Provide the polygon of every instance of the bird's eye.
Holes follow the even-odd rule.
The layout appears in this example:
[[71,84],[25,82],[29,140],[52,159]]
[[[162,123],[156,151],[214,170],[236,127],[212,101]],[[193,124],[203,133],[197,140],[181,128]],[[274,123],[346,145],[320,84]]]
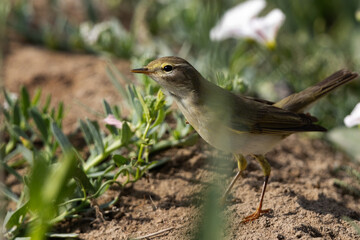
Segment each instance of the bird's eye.
[[169,72],[173,70],[173,67],[170,65],[165,65],[163,68],[164,71]]

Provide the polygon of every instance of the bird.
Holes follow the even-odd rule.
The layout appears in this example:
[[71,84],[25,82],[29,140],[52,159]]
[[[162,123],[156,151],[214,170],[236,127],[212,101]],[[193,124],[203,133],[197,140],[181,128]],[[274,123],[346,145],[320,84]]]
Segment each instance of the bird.
[[222,197],[223,202],[235,183],[243,173],[247,166],[246,156],[250,155],[257,160],[263,170],[264,180],[259,203],[254,213],[244,218],[243,223],[253,221],[271,210],[262,208],[267,185],[271,171],[271,167],[265,156],[277,143],[292,134],[300,132],[325,132],[325,128],[317,124],[318,119],[304,111],[313,103],[338,87],[358,77],[358,73],[343,69],[334,73],[322,81],[298,93],[292,94],[277,102],[273,102],[232,93],[207,80],[186,60],[175,56],[168,56],[153,60],[144,67],[130,70],[131,72],[145,74],[151,78],[160,85],[166,94],[172,96],[187,121],[206,142],[214,147],[223,151],[232,153],[237,161],[238,171],[226,189]]

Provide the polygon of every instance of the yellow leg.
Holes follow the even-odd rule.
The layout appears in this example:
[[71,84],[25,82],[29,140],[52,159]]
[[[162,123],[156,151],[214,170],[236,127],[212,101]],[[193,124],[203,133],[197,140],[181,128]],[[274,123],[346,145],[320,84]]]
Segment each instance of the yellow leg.
[[233,178],[231,182],[227,188],[220,201],[221,204],[224,204],[226,199],[226,197],[239,177],[241,176],[243,172],[246,168],[247,166],[247,162],[244,156],[240,154],[234,154],[235,159],[236,158],[238,165],[238,171],[234,178]]
[[263,199],[265,194],[266,188],[271,171],[271,167],[263,155],[252,155],[260,164],[262,168],[264,175],[264,181],[261,195],[259,204],[256,211],[252,214],[246,217],[242,220],[242,223],[245,223],[250,221],[254,221],[254,220],[259,218],[263,212],[264,213],[268,212],[272,209],[268,209],[262,210]]

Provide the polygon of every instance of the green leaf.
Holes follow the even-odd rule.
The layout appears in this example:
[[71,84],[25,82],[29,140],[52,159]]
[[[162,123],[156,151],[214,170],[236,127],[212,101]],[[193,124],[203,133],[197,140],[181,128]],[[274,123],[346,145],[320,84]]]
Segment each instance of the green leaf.
[[162,108],[165,104],[165,96],[161,90],[162,89],[159,89],[157,95],[155,106],[155,110],[158,110]]
[[360,130],[357,128],[353,128],[339,127],[329,131],[327,135],[330,140],[339,146],[349,154],[355,158],[359,160],[360,158],[360,150],[359,146],[360,138]]
[[19,126],[15,125],[13,125],[9,130],[10,134],[14,134],[17,139],[19,139],[20,136],[30,141],[30,139],[24,131],[25,130],[22,130]]
[[10,153],[8,152],[12,151],[16,144],[16,139],[13,137],[11,137],[9,142],[6,144],[5,149],[5,153]]
[[109,188],[110,184],[114,183],[114,180],[109,180],[105,182],[99,186],[97,190],[91,197],[92,198],[98,198],[100,196]]
[[34,158],[34,154],[32,153],[35,153],[22,145],[18,144],[20,145],[17,145],[17,149],[19,149],[19,151],[22,155],[25,160],[31,165],[33,165]]
[[60,125],[62,120],[64,116],[64,106],[63,102],[60,102],[58,106],[58,109],[57,114],[55,119],[56,119],[57,124],[59,124]]
[[0,191],[4,194],[2,195],[13,201],[17,203],[19,200],[18,196],[12,192],[9,188],[7,188],[4,184],[0,183]]
[[47,113],[51,102],[51,96],[49,93],[49,96],[48,94],[44,105],[42,111],[43,113]]
[[48,125],[45,123],[47,123],[40,113],[36,108],[32,108],[30,111],[30,114],[34,121],[37,128],[40,132],[43,140],[45,141],[43,142],[47,142],[48,140],[49,135],[48,134]]
[[27,119],[29,118],[28,111],[29,107],[30,109],[30,99],[29,94],[27,90],[23,85],[21,88],[21,90],[20,105],[22,113],[26,120]]
[[114,165],[110,165],[109,167],[102,171],[93,172],[89,173],[87,173],[88,178],[95,178],[101,176],[103,178],[107,177],[112,178],[114,175],[114,173],[109,173],[116,168],[115,167]]
[[130,161],[130,160],[126,158],[121,155],[115,154],[113,157],[113,159],[115,163],[118,167],[122,167],[120,166],[125,165],[129,163]]
[[21,117],[21,113],[20,108],[18,102],[16,102],[13,106],[13,111],[12,120],[12,124],[20,126],[18,125],[20,125]]
[[166,116],[166,114],[163,108],[159,109],[158,112],[157,117],[154,122],[150,128],[153,128],[158,125],[162,123],[164,120]]
[[136,118],[137,122],[142,122],[143,116],[142,117],[143,113],[143,109],[141,104],[139,100],[140,99],[135,98],[133,101],[135,111],[137,119]]
[[130,127],[129,126],[126,121],[123,124],[121,134],[121,140],[122,144],[126,145],[129,141],[131,138],[133,134],[131,131]]
[[36,208],[39,209],[42,207],[43,201],[42,191],[44,190],[44,186],[46,183],[47,185],[46,180],[51,178],[48,177],[51,172],[50,163],[46,157],[45,154],[39,153],[36,157],[36,162],[35,160],[32,169],[31,167],[31,172],[27,179],[23,179],[25,183],[28,184],[29,190],[29,207],[32,209]]
[[139,121],[141,121],[143,112],[141,104],[137,97],[136,90],[134,86],[133,85],[129,85],[128,87],[127,85],[127,91],[129,96],[129,100],[132,106],[135,111],[137,119],[136,120],[134,116],[133,122],[134,121],[136,123]]
[[129,85],[128,84],[126,89],[127,91],[127,95],[130,97],[128,98],[132,101],[135,97],[136,99],[136,95],[134,91],[135,91],[135,88],[133,84]]
[[52,119],[55,119],[55,113],[56,111],[54,107],[52,109],[51,107],[50,116]]
[[70,142],[67,137],[66,137],[62,131],[57,125],[54,121],[51,125],[51,130],[53,133],[56,139],[60,145],[61,148],[64,153],[68,153],[72,148],[72,146]]
[[99,131],[92,122],[88,119],[87,120],[87,124],[93,140],[94,140],[95,146],[96,150],[97,148],[97,153],[104,153],[104,148],[103,141],[102,139]]
[[116,118],[119,119],[121,118],[121,112],[118,106],[116,104],[113,108],[113,113]]
[[4,90],[4,93],[5,99],[8,104],[10,108],[14,105],[14,101],[10,96],[6,90]]
[[139,92],[140,91],[136,91],[138,99],[142,107],[145,117],[145,118],[148,123],[151,119],[150,113],[149,109],[142,96]]
[[6,109],[2,109],[3,113],[5,117],[8,122],[11,122],[11,117],[9,113]]
[[[100,205],[100,209],[108,209],[119,201],[119,196],[116,197],[110,201],[102,204]],[[120,185],[119,182],[118,184]],[[116,181],[115,183],[117,183]]]
[[115,128],[113,128],[115,127],[107,124],[104,126],[109,130],[111,134],[116,135],[118,135],[118,130]]
[[95,188],[94,187],[91,183],[88,177],[84,171],[81,167],[76,167],[74,173],[74,178],[77,179],[83,185],[87,192],[93,193],[95,192]]
[[40,221],[39,223],[44,222],[48,223],[50,219],[56,217],[59,211],[58,205],[62,200],[66,199],[71,192],[73,192],[75,184],[70,184],[76,167],[78,162],[73,151],[65,152],[63,157],[55,164],[49,164],[48,154],[38,154],[30,175],[29,181],[29,189],[30,199],[29,206],[32,212],[36,214]]
[[15,157],[20,154],[19,148],[18,147],[14,150],[8,153],[5,152],[5,145],[1,145],[1,151],[0,162],[5,162],[5,163],[9,161]]
[[88,127],[86,123],[80,119],[79,121],[80,127],[84,135],[86,143],[88,144],[86,145],[90,145],[94,143],[92,136]]
[[37,88],[33,98],[31,102],[31,106],[37,106],[39,102],[42,92],[42,91],[39,87],[38,90]]
[[27,202],[24,204],[16,210],[12,212],[13,211],[10,211],[8,212],[6,218],[5,216],[4,224],[8,230],[14,227],[19,227],[21,224],[25,219],[25,215],[27,214],[28,210],[28,202]]
[[10,174],[14,175],[17,179],[18,181],[22,182],[23,179],[21,175],[19,175],[19,174],[15,169],[11,167],[7,164],[5,162],[1,162],[1,164],[2,168],[6,170],[6,172],[8,172]]
[[113,114],[110,106],[108,102],[104,99],[103,100],[103,104],[106,115],[108,115]]

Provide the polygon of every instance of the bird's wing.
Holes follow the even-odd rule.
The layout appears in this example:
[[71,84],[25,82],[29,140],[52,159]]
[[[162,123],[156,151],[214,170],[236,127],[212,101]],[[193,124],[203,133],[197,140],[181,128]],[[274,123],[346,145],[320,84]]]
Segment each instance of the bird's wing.
[[295,132],[314,131],[326,131],[326,129],[313,123],[317,121],[317,119],[308,114],[297,113],[274,106],[268,101],[256,99],[249,97],[244,97],[236,95],[206,81],[203,81],[199,93],[200,96],[198,100],[197,104],[202,106],[203,111],[207,113],[203,115],[211,116],[209,121],[214,123],[223,125],[232,131],[259,134],[266,134],[287,135]]
[[[317,119],[308,114],[298,113],[291,112],[271,105],[267,103],[247,98],[238,97],[237,100],[233,98],[234,102],[231,107],[226,110],[231,113],[226,124],[230,130],[240,132],[248,132],[256,134],[259,133],[266,134],[287,135],[295,132],[314,131],[326,131],[326,129],[313,123],[317,121]],[[237,106],[243,106],[241,107],[235,107]]]
[[247,96],[240,96],[243,98],[255,101],[269,105],[272,105],[276,103],[274,102],[258,98]]

